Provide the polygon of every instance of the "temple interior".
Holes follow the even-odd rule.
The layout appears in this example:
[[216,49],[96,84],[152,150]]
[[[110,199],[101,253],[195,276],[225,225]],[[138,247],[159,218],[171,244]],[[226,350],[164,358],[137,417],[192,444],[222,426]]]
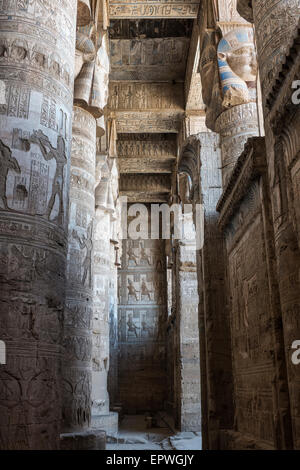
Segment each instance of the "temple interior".
[[0,450],[300,450],[300,0],[87,0],[0,0]]

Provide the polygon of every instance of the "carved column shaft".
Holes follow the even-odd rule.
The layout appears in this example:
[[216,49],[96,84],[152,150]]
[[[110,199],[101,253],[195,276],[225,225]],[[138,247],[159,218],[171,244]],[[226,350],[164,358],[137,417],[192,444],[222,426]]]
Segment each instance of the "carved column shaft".
[[94,242],[95,246],[94,255],[94,301],[93,340],[94,344],[93,349],[93,415],[109,414],[109,398],[107,390],[107,375],[109,367],[109,305],[110,301],[109,296],[110,254],[110,213],[100,207],[96,207],[95,229],[95,238]]
[[0,449],[58,449],[61,414],[60,393],[60,375],[62,322],[65,288],[66,242],[69,164],[73,97],[73,83],[76,13],[77,1],[69,0],[53,5],[48,2],[29,2],[1,2],[0,9],[0,235],[0,336],[7,344],[7,363],[0,370]]
[[269,0],[265,2],[258,0],[252,0],[253,16],[253,20],[255,25],[256,41],[258,53],[258,59],[263,97],[263,102],[265,105],[265,100],[270,92],[275,78],[279,71],[289,48],[296,30],[300,14],[300,6],[298,0]]
[[246,103],[235,106],[223,112],[216,120],[216,131],[220,134],[222,163],[222,175],[223,187],[225,187],[240,154],[243,152],[245,144],[250,137],[255,136],[259,134],[257,108],[256,103]]
[[178,339],[177,343],[178,351],[177,363],[176,365],[178,370],[176,375],[179,383],[177,385],[179,396],[177,402],[179,406],[178,420],[177,425],[181,431],[201,431],[201,417],[200,384],[199,332],[198,323],[198,303],[196,257],[196,248],[195,243],[190,243],[184,244],[179,242],[176,254],[176,258],[177,310],[176,314],[177,318],[176,322],[178,333]]
[[[225,281],[226,277],[226,269],[223,237],[218,228],[218,215],[216,211],[216,204],[222,192],[220,137],[215,133],[207,133],[203,132],[189,138],[184,144],[179,165],[180,171],[184,171],[190,175],[193,184],[192,189],[194,212],[194,220],[197,227],[197,233],[202,235],[198,237],[197,258],[197,267],[199,302],[198,314],[200,354],[201,398],[201,423],[203,438],[203,449],[219,449],[219,430],[231,428],[233,420],[231,347],[229,313],[226,297]],[[202,204],[203,214],[202,225],[197,218],[196,204]]]
[[96,120],[89,112],[75,106],[73,116],[73,130],[71,164],[69,231],[67,286],[65,319],[64,328],[64,352],[63,387],[63,433],[82,431],[89,426],[91,417],[92,345],[93,280],[92,261],[95,206],[94,188],[95,182],[96,136]]

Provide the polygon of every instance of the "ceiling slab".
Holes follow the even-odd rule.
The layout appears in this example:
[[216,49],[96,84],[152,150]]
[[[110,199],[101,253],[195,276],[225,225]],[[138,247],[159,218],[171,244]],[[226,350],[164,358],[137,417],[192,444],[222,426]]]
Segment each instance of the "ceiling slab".
[[114,20],[110,21],[109,33],[110,39],[134,39],[157,38],[186,37],[191,37],[193,26],[193,20],[185,19],[176,20],[172,19],[136,20],[124,19],[126,20]]
[[173,37],[169,38],[155,38],[133,39],[110,39],[111,63],[110,81],[121,80],[167,81],[184,81],[190,40],[188,37]]

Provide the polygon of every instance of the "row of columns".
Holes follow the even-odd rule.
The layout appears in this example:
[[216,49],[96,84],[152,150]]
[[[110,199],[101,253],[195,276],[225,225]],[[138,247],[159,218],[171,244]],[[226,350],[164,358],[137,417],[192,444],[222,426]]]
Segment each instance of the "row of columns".
[[[97,340],[93,340],[102,328],[100,341],[107,342],[109,306],[102,322],[97,326],[99,294],[93,283],[95,232],[98,222],[95,210],[95,188],[102,178],[96,172],[96,144],[106,127],[102,115],[106,106],[108,91],[109,60],[107,50],[107,13],[103,2],[68,0],[57,6],[34,0],[30,3],[6,2],[0,8],[0,217],[1,222],[0,245],[0,307],[1,313],[0,334],[6,345],[6,363],[0,370],[0,449],[41,449],[104,448],[105,434],[91,429],[92,400],[96,405],[104,397],[106,412],[109,406],[105,378],[101,390],[92,392],[93,384],[92,365],[98,362]],[[116,270],[115,257],[109,268],[112,297],[116,299]],[[112,220],[105,239],[114,254],[118,237],[116,229],[112,235]],[[112,183],[112,172],[110,167],[109,186],[115,186],[112,202],[115,211],[117,196],[117,183]],[[108,364],[105,356],[101,368],[107,376]],[[95,378],[94,385],[100,386]]]
[[[99,449],[104,448],[105,444],[103,416],[109,415],[109,399],[107,389],[107,376],[109,365],[109,317],[108,286],[111,268],[110,259],[111,221],[111,216],[115,211],[117,193],[113,194],[110,162],[105,161],[117,155],[103,155],[111,145],[111,139],[116,139],[115,133],[107,132],[104,119],[100,119],[108,100],[108,80],[109,66],[107,34],[103,28],[99,29],[97,2],[90,5],[90,15],[80,15],[77,21],[73,125],[73,137],[72,141],[69,218],[68,268],[66,300],[66,311],[64,327],[63,396],[63,424],[62,449],[76,448],[81,449],[92,448]],[[103,261],[107,264],[108,272],[98,272]],[[100,292],[101,284],[104,292]],[[106,163],[107,171],[103,168]]]
[[0,10],[0,78],[1,89],[0,122],[0,216],[1,223],[0,246],[0,307],[1,311],[0,334],[7,347],[6,365],[0,367],[0,449],[58,449],[61,417],[60,372],[66,277],[69,181],[71,146],[73,95],[74,57],[77,5],[77,0],[67,0],[55,6],[47,2],[2,2]]

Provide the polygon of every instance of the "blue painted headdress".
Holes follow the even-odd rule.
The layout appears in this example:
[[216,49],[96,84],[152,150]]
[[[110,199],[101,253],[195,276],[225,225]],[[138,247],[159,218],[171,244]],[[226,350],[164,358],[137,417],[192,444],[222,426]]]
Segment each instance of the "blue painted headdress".
[[245,81],[232,71],[226,59],[227,54],[241,48],[246,45],[253,44],[253,30],[249,28],[239,28],[227,33],[221,40],[218,46],[218,63],[223,95],[223,104],[225,107],[229,107],[233,105],[245,103],[250,101],[250,97],[248,87]]

